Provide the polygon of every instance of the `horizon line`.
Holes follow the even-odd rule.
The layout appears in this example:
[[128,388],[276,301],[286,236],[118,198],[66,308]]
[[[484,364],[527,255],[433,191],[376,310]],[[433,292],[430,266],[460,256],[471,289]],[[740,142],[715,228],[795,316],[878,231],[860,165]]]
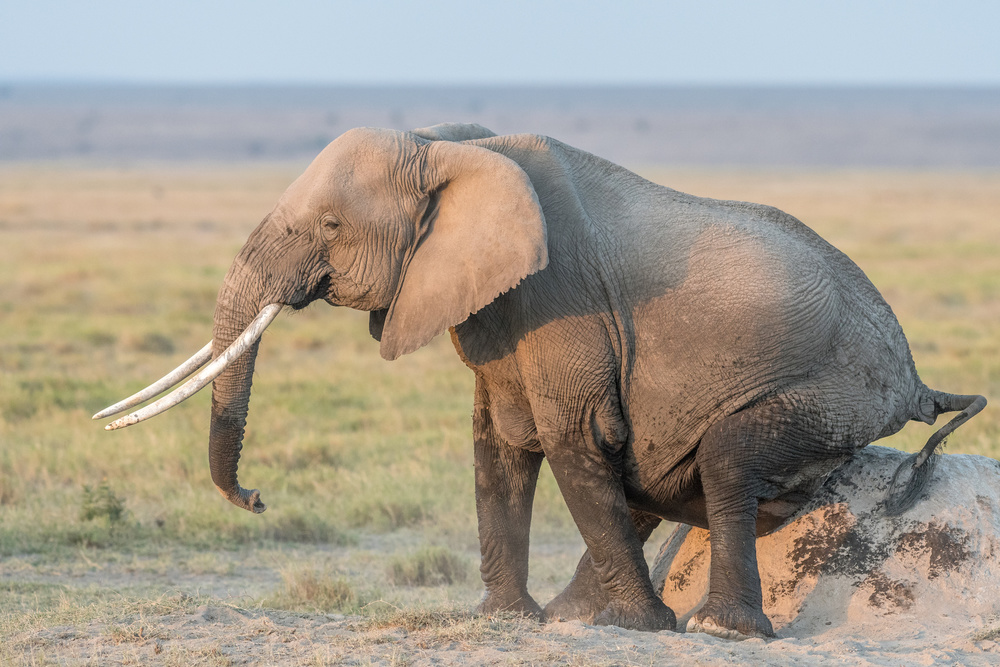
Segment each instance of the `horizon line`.
[[189,87],[193,88],[224,87],[350,88],[369,89],[383,88],[480,89],[512,88],[523,89],[585,89],[589,88],[618,89],[630,88],[721,89],[896,89],[904,90],[957,89],[1000,89],[1000,82],[968,82],[830,81],[826,82],[788,81],[724,82],[666,81],[575,81],[571,80],[535,81],[448,82],[414,81],[348,81],[247,79],[191,80],[105,78],[5,78],[0,75],[0,86],[121,87]]

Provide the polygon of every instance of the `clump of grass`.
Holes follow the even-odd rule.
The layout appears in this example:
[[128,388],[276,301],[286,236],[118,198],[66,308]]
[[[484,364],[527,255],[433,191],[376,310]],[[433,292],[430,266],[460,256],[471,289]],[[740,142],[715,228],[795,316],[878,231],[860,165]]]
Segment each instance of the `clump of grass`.
[[408,586],[428,586],[449,585],[466,581],[468,574],[468,565],[464,559],[443,546],[423,547],[409,556],[397,557],[391,561],[388,574],[393,584]]
[[137,352],[162,355],[167,355],[175,353],[175,345],[172,339],[160,333],[147,333],[139,337],[130,337],[125,341],[128,348]]
[[30,397],[14,395],[14,396],[6,397],[0,405],[0,414],[5,422],[12,424],[29,420],[37,413],[38,408],[37,403],[30,399]]
[[130,524],[109,524],[102,522],[89,522],[79,526],[69,526],[65,530],[58,532],[53,531],[42,537],[47,543],[33,545],[38,552],[43,553],[52,548],[53,544],[62,546],[102,549],[113,548],[124,549],[141,539],[141,531],[129,530]]
[[150,640],[167,638],[160,630],[146,623],[137,622],[119,625],[120,624],[111,624],[108,628],[107,633],[111,641],[116,645],[127,643],[135,643],[140,644]]
[[425,508],[418,503],[404,500],[396,501],[381,499],[376,499],[352,508],[348,513],[348,521],[352,527],[361,528],[388,530],[395,530],[419,523],[429,517]]
[[14,466],[9,455],[0,454],[0,507],[7,505],[13,505],[20,501],[23,496],[20,485],[15,483],[18,477],[14,470]]
[[469,611],[429,609],[401,609],[390,605],[378,608],[374,611],[368,613],[361,627],[366,630],[373,630],[400,627],[409,631],[415,631],[448,627],[472,621],[474,617]]
[[1000,625],[990,625],[982,628],[972,634],[971,639],[974,641],[997,641],[1000,637]]
[[80,511],[80,521],[89,521],[97,519],[106,519],[109,524],[115,525],[127,518],[128,512],[125,506],[125,500],[117,495],[105,479],[94,489],[87,485],[83,486],[83,496]]
[[314,470],[320,467],[337,468],[342,467],[342,457],[340,453],[333,450],[328,442],[307,442],[303,443],[297,443],[295,447],[289,447],[283,450],[263,451],[254,456],[265,465],[276,466],[285,471]]
[[269,606],[296,611],[325,612],[350,610],[355,609],[358,604],[358,595],[346,578],[322,571],[307,568],[287,570],[282,575],[282,586],[275,595],[266,601]]
[[7,484],[0,484],[0,506],[13,504],[19,501],[21,497],[21,495],[18,490]]
[[83,340],[94,347],[102,348],[112,346],[117,342],[118,338],[114,333],[102,330],[93,330],[85,332],[82,336]]
[[314,514],[295,511],[291,511],[263,531],[264,536],[275,541],[283,542],[346,545],[350,544],[355,540],[351,536],[340,531],[328,522]]
[[360,628],[368,631],[395,628],[402,628],[409,632],[425,632],[439,641],[456,641],[465,644],[480,644],[487,641],[507,643],[516,643],[519,632],[523,632],[537,625],[537,620],[520,614],[501,612],[485,616],[478,615],[462,610],[409,609],[383,608],[373,613],[368,614]]

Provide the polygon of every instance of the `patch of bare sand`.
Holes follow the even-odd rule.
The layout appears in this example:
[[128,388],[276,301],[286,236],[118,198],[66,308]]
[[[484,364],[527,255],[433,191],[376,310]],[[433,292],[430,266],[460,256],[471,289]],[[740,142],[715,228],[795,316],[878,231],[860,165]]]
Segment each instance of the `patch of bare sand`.
[[432,615],[428,618],[402,615],[393,620],[289,612],[210,604],[163,616],[138,619],[129,624],[110,627],[95,623],[81,629],[53,627],[37,632],[24,656],[26,663],[228,665],[251,664],[288,665],[651,665],[655,664],[714,665],[737,664],[778,665],[804,665],[842,663],[857,665],[926,665],[941,664],[990,665],[1000,663],[1000,648],[993,640],[978,640],[969,632],[935,632],[932,626],[907,638],[882,641],[877,637],[752,640],[733,642],[699,634],[643,633],[612,627],[592,627],[576,621],[541,625],[522,619],[477,619],[462,613]]

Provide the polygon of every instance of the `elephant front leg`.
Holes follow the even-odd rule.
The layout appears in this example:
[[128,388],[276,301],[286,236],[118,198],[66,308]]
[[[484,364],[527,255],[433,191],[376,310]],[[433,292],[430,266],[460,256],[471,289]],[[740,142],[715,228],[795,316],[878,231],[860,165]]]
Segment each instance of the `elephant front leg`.
[[492,421],[488,406],[478,403],[474,418],[476,499],[481,549],[481,573],[486,591],[476,613],[512,612],[541,618],[541,609],[527,591],[529,536],[533,498],[543,454],[509,446],[503,442]]
[[[593,623],[595,618],[608,606],[610,600],[600,580],[589,550],[583,555],[570,582],[562,592],[544,607],[545,619],[550,621],[579,619],[587,623]],[[661,521],[660,517],[648,513],[633,509],[630,514],[640,543],[644,544]]]
[[592,572],[587,575],[601,590],[589,605],[594,607],[593,623],[597,625],[614,625],[628,629],[647,631],[674,630],[676,623],[675,615],[654,592],[639,537],[628,508],[620,479],[605,459],[596,441],[583,435],[585,448],[560,446],[545,450],[554,475],[569,509],[588,547]]

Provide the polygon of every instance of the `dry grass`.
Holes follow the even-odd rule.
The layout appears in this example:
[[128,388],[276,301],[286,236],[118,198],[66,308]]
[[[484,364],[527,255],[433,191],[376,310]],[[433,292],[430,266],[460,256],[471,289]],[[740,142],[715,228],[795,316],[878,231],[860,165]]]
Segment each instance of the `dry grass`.
[[345,577],[328,572],[307,567],[296,566],[288,569],[282,575],[283,585],[276,595],[266,601],[268,605],[283,609],[319,612],[348,611],[357,611],[358,595]]
[[1000,626],[986,626],[972,633],[971,638],[974,641],[995,641],[1000,638]]
[[394,584],[402,586],[424,586],[447,585],[467,581],[470,567],[465,559],[443,546],[425,546],[412,553],[394,557],[391,561],[388,570],[389,579]]
[[[260,488],[270,510],[259,517],[234,509],[213,490],[206,459],[208,394],[197,396],[168,414],[122,432],[106,433],[89,415],[149,382],[196,350],[210,337],[215,294],[231,258],[300,167],[106,169],[0,166],[0,647],[0,662],[51,659],[55,638],[35,651],[31,643],[64,625],[71,634],[102,623],[108,641],[151,650],[142,614],[195,605],[177,591],[201,600],[235,595],[244,605],[279,604],[292,609],[358,610],[372,618],[380,609],[418,615],[472,607],[481,590],[472,564],[478,559],[470,440],[472,380],[445,337],[389,365],[380,360],[364,314],[319,305],[277,320],[262,345],[240,475],[244,485]],[[695,194],[770,203],[796,215],[855,259],[883,292],[909,336],[918,368],[930,387],[1000,398],[1000,174],[987,173],[649,171],[647,177]],[[538,491],[533,524],[531,588],[541,602],[566,585],[582,546],[550,474],[544,472]],[[1000,411],[991,406],[952,437],[948,451],[1000,456]],[[464,563],[470,576],[449,579],[413,551],[426,543],[442,545],[455,563]],[[208,644],[192,653],[167,645],[161,658],[176,663],[226,664],[228,658]],[[478,620],[447,616],[438,625],[459,636],[507,632]],[[911,450],[921,447],[932,428],[914,423],[885,444]],[[400,585],[424,561],[426,586],[393,585],[398,562]],[[291,562],[301,568],[279,581]],[[650,540],[654,553],[663,532]]]
[[439,641],[456,641],[471,645],[487,641],[506,643],[512,643],[518,632],[537,627],[536,622],[519,614],[499,613],[488,616],[477,616],[466,610],[444,609],[400,609],[391,607],[382,609],[369,615],[359,626],[363,629],[369,631],[404,629],[409,632],[425,632]]

